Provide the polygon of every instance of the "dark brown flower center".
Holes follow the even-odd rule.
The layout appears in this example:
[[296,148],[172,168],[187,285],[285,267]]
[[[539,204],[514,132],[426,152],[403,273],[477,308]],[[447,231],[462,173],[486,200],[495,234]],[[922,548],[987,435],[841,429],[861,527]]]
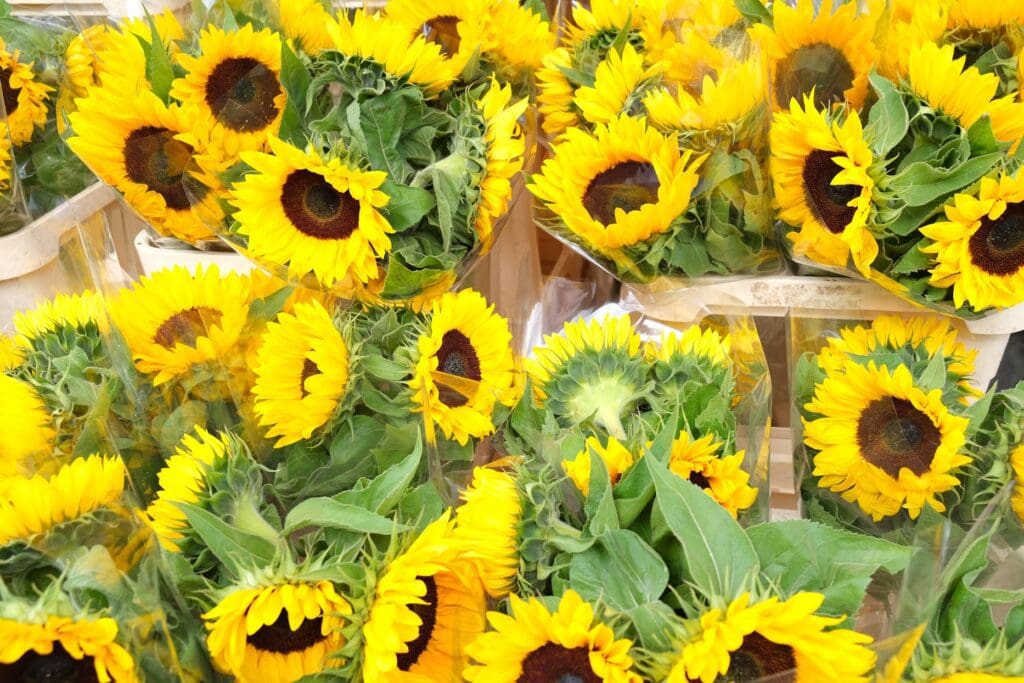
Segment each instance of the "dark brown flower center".
[[782,108],[788,108],[791,100],[795,98],[802,104],[802,97],[814,90],[814,101],[817,109],[824,109],[836,102],[843,102],[845,98],[845,91],[852,87],[855,74],[853,68],[841,50],[831,45],[823,43],[816,43],[796,49],[780,61],[777,68],[775,90],[777,102]]
[[654,168],[651,164],[644,162],[629,161],[620,163],[610,169],[599,174],[592,179],[583,196],[583,205],[593,219],[604,225],[612,224],[615,220],[615,210],[620,208],[627,212],[635,210],[646,204],[657,203],[660,183]]
[[325,639],[321,632],[322,624],[322,617],[317,617],[313,619],[304,619],[296,630],[292,630],[289,625],[287,611],[282,609],[278,618],[273,624],[263,626],[247,638],[248,643],[257,649],[266,652],[281,654],[300,652],[309,648]]
[[225,59],[214,68],[207,81],[205,95],[206,102],[219,122],[228,128],[240,132],[253,132],[266,129],[276,118],[280,110],[274,100],[282,93],[277,74],[255,58],[246,57]]
[[408,671],[426,650],[429,644],[436,625],[438,604],[438,591],[436,582],[433,576],[417,578],[426,585],[426,592],[422,599],[426,604],[413,604],[408,607],[421,619],[421,624],[417,638],[407,644],[408,651],[397,655],[398,668],[402,671]]
[[1005,213],[993,221],[986,216],[982,218],[981,225],[968,242],[973,264],[991,275],[1002,276],[1016,274],[1024,265],[1024,204],[1008,204]]
[[833,234],[840,234],[853,219],[857,208],[846,205],[860,194],[861,188],[855,185],[833,185],[832,180],[843,170],[833,159],[835,153],[816,149],[806,157],[802,173],[805,194],[808,204],[819,221]]
[[340,192],[330,185],[322,175],[306,170],[297,170],[290,173],[283,186],[281,200],[284,213],[296,229],[312,238],[326,240],[342,240],[348,238],[359,225],[359,202],[346,192]]
[[188,173],[194,150],[192,146],[174,138],[175,132],[161,127],[145,126],[132,131],[126,138],[123,151],[127,175],[132,181],[145,185],[148,189],[161,195],[170,209],[181,211],[186,210],[205,196],[207,188]]
[[700,472],[694,471],[689,474],[688,480],[695,485],[702,489],[710,489],[710,481]]
[[589,660],[589,651],[588,647],[568,648],[552,643],[548,643],[529,653],[524,659],[522,665],[522,671],[516,683],[599,683],[602,679],[594,673]]
[[717,683],[741,683],[747,681],[755,681],[771,676],[772,683],[791,683],[796,680],[796,661],[791,647],[773,642],[754,632],[744,637],[743,642],[739,649],[730,654],[730,663],[726,676],[719,676]]
[[942,438],[939,430],[932,422],[930,417],[915,407],[908,400],[887,397],[874,400],[865,408],[859,419],[857,433],[858,444],[864,458],[893,478],[897,478],[901,469],[905,467],[916,475],[920,475],[929,470],[933,458]]
[[0,90],[2,90],[3,102],[7,116],[11,115],[17,110],[19,103],[18,99],[21,89],[11,87],[10,80],[13,71],[9,68],[0,69]]
[[93,657],[86,656],[81,659],[75,659],[58,643],[54,643],[53,650],[50,654],[43,655],[31,650],[12,663],[8,664],[0,663],[0,680],[11,683],[98,683]]
[[308,358],[304,359],[304,361],[300,378],[300,387],[302,399],[308,396],[310,392],[306,389],[305,384],[306,380],[310,377],[322,373],[314,361]]
[[424,27],[427,40],[440,46],[443,53],[450,57],[458,52],[461,40],[457,29],[459,20],[456,16],[439,16],[426,22]]
[[[444,373],[479,382],[482,378],[479,358],[471,341],[465,334],[458,330],[449,330],[442,338],[441,346],[437,353],[438,365],[438,371]],[[439,384],[439,400],[449,407],[458,407],[464,405],[468,402],[468,398],[455,389]]]
[[160,325],[154,336],[154,342],[168,349],[172,349],[175,345],[179,343],[194,347],[199,337],[207,335],[210,327],[219,324],[223,314],[215,309],[203,306],[189,308],[174,314]]

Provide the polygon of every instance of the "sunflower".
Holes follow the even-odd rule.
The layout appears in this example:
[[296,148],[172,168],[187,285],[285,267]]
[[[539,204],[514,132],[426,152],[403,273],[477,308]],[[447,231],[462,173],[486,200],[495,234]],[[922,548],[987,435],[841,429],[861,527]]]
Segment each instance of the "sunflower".
[[35,456],[50,458],[57,434],[53,428],[49,411],[33,387],[29,384],[13,377],[0,373],[0,432],[4,435],[0,442],[0,477],[17,474],[25,467],[32,469],[33,463],[29,459]]
[[290,277],[301,278],[312,272],[319,283],[328,288],[349,280],[365,283],[379,275],[378,260],[390,250],[391,244],[388,234],[395,232],[379,210],[388,204],[390,198],[379,189],[388,176],[381,171],[363,171],[338,159],[325,160],[314,150],[303,151],[273,137],[269,141],[273,154],[250,152],[242,154],[243,160],[255,170],[233,187],[231,203],[238,208],[235,218],[240,233],[248,237],[248,248],[256,257],[287,266]]
[[1020,523],[1024,525],[1024,443],[1015,447],[1011,453],[1009,458],[1010,466],[1013,472],[1014,480],[1014,486],[1011,501],[1011,506]]
[[219,225],[223,215],[214,190],[201,179],[193,158],[206,150],[182,139],[189,128],[188,118],[178,107],[166,107],[158,97],[147,91],[133,92],[131,97],[125,97],[118,88],[91,88],[88,96],[77,100],[78,110],[68,115],[74,133],[67,144],[101,179],[122,193],[129,205],[159,232],[190,242],[213,238],[210,226]]
[[85,458],[79,458],[64,466],[52,477],[47,478],[37,475],[30,477],[20,477],[10,482],[5,497],[0,500],[0,543],[7,543],[17,539],[28,540],[62,523],[74,520],[117,502],[123,493],[126,472],[121,458],[92,455]]
[[448,87],[458,75],[450,61],[444,58],[441,46],[422,37],[409,35],[404,27],[387,16],[357,10],[351,21],[341,18],[327,27],[335,47],[344,54],[372,61],[381,66],[392,77],[405,80],[421,87],[430,95],[437,95]]
[[991,73],[981,74],[976,67],[965,68],[966,57],[956,58],[952,44],[941,47],[929,41],[916,47],[908,55],[907,83],[912,92],[927,102],[930,107],[955,120],[965,129],[970,129],[984,114],[989,116],[993,134],[998,141],[1017,142],[1024,136],[1024,105],[1013,95],[996,99],[1000,77]]
[[139,680],[133,658],[127,650],[116,642],[119,632],[118,623],[109,617],[76,620],[68,617],[48,615],[44,623],[31,623],[15,620],[0,618],[0,679],[15,681],[71,680],[80,681],[111,681],[115,683],[134,683]]
[[651,363],[661,362],[672,363],[677,356],[692,356],[705,359],[716,365],[728,368],[731,364],[730,352],[733,343],[729,334],[723,335],[713,328],[704,329],[694,324],[681,333],[675,330],[665,330],[658,342],[647,342],[644,346],[646,356]]
[[890,0],[890,22],[880,46],[877,68],[878,72],[894,82],[907,73],[909,53],[915,48],[926,42],[939,41],[945,32],[951,3],[947,0]]
[[976,195],[959,193],[945,208],[946,220],[922,228],[920,232],[934,242],[920,250],[934,256],[935,264],[931,271],[930,284],[939,287],[952,287],[954,304],[959,308],[966,304],[979,311],[992,307],[1009,307],[1024,301],[1024,173],[1018,173],[1016,178],[1006,175],[995,178],[983,178]]
[[4,121],[0,121],[0,193],[6,193],[11,187],[13,164],[13,158],[11,152],[11,142],[9,134],[9,129]]
[[462,503],[456,510],[456,524],[455,537],[465,545],[463,557],[473,562],[488,594],[493,598],[500,599],[509,593],[519,569],[519,526],[523,513],[523,505],[514,475],[489,467],[478,467],[474,469],[472,483],[461,495]]
[[24,351],[15,341],[12,337],[0,334],[0,373],[4,373],[18,369],[25,361]]
[[660,65],[645,67],[644,56],[627,42],[620,52],[614,49],[609,51],[606,58],[597,65],[593,85],[579,88],[575,93],[573,102],[585,120],[591,123],[607,123],[620,114],[630,114],[639,100],[645,84],[658,75],[661,70]]
[[526,110],[529,101],[525,98],[510,106],[512,94],[511,86],[501,87],[497,81],[492,81],[490,88],[476,103],[484,118],[486,127],[485,140],[487,146],[485,171],[479,185],[480,198],[475,221],[475,230],[482,243],[488,248],[493,240],[494,222],[507,211],[512,195],[512,181],[522,170],[526,145],[518,120]]
[[844,123],[830,122],[827,113],[816,110],[809,96],[802,106],[793,101],[789,112],[776,112],[770,134],[772,155],[770,167],[780,218],[788,224],[800,227],[800,231],[788,233],[794,252],[826,265],[845,266],[851,255],[861,273],[867,274],[878,252],[878,245],[867,226],[872,217],[874,182],[872,174],[873,155],[864,137],[860,119],[856,112],[849,112]]
[[628,315],[583,321],[568,322],[560,333],[544,336],[544,346],[533,349],[532,358],[526,359],[526,370],[533,384],[534,400],[557,417],[576,425],[590,419],[617,438],[627,436],[620,420],[647,390],[646,381],[647,368],[641,350],[642,341],[635,331]]
[[764,75],[761,67],[756,60],[747,60],[725,66],[716,77],[705,76],[698,97],[679,87],[674,97],[665,87],[651,91],[644,97],[643,104],[651,123],[660,129],[669,130],[683,129],[698,130],[714,130],[740,121],[754,112],[764,103]]
[[233,452],[226,436],[216,437],[200,427],[195,427],[196,436],[185,435],[173,455],[166,460],[163,467],[158,474],[159,488],[155,498],[145,511],[162,546],[170,552],[179,552],[187,523],[185,514],[179,506],[183,504],[196,504],[207,489],[209,472],[220,467]]
[[45,339],[49,335],[66,331],[81,335],[91,328],[102,331],[107,330],[105,301],[102,295],[94,291],[87,290],[81,293],[72,295],[61,294],[30,311],[19,312],[14,315],[16,342],[23,348],[29,348]]
[[2,93],[7,126],[11,141],[16,147],[30,141],[36,128],[42,128],[46,123],[49,116],[47,101],[53,88],[39,81],[33,70],[33,63],[25,64],[20,61],[20,52],[16,50],[12,52],[7,50],[4,40],[0,37],[0,93]]
[[543,58],[541,67],[536,74],[538,111],[542,118],[542,128],[546,133],[555,136],[578,124],[579,119],[573,108],[575,88],[565,75],[565,70],[575,68],[572,54],[567,48],[560,47],[551,51]]
[[732,455],[723,457],[716,454],[724,444],[715,442],[714,434],[708,434],[694,441],[688,432],[684,431],[673,442],[670,453],[669,466],[671,471],[702,489],[736,519],[738,512],[752,506],[758,497],[757,489],[748,485],[749,474],[743,470],[744,452],[740,451]]
[[336,47],[328,27],[337,21],[319,0],[277,0],[277,6],[283,34],[288,38],[297,41],[303,51],[314,57],[322,52]]
[[206,269],[198,268],[194,275],[183,267],[159,271],[142,279],[131,289],[122,291],[110,305],[111,318],[125,338],[137,367],[142,372],[155,374],[153,381],[157,386],[185,373],[195,365],[222,360],[233,352],[246,321],[249,309],[249,292],[244,279],[235,273],[222,276],[215,265]]
[[637,0],[592,0],[585,4],[573,4],[570,19],[566,22],[563,42],[570,48],[579,49],[586,43],[603,35],[612,37],[642,28],[648,16]]
[[275,445],[279,448],[308,438],[330,420],[349,389],[350,366],[348,346],[325,308],[317,300],[303,304],[296,304],[294,314],[280,313],[277,321],[269,324],[260,349],[255,369],[256,381],[253,391],[256,412],[261,426],[268,428],[267,438],[279,437]]
[[488,9],[486,0],[392,0],[387,3],[386,14],[410,39],[422,35],[430,42],[438,45],[451,71],[458,76],[475,56],[489,52],[493,46],[489,44],[486,26]]
[[525,601],[516,595],[510,597],[511,615],[494,612],[488,613],[488,621],[494,630],[480,637],[466,649],[477,664],[466,669],[465,678],[473,683],[514,683],[518,681],[606,681],[610,683],[640,683],[641,677],[632,671],[635,662],[629,653],[633,643],[626,639],[616,639],[612,629],[595,618],[594,609],[570,588],[561,596],[556,613],[550,613],[542,601],[536,598]]
[[65,79],[62,86],[72,98],[84,96],[90,88],[101,83],[101,65],[98,59],[98,54],[110,49],[111,36],[118,34],[113,28],[106,24],[97,24],[86,28],[69,42],[64,54],[65,70]]
[[926,503],[940,512],[946,509],[937,496],[958,486],[961,481],[951,472],[971,462],[971,458],[960,452],[966,441],[967,418],[954,415],[941,403],[941,388],[926,392],[916,386],[908,367],[899,364],[894,371],[869,363],[867,367],[849,360],[840,372],[828,373],[824,381],[815,387],[814,397],[804,408],[821,417],[803,418],[805,445],[815,450],[813,475],[820,477],[819,486],[841,494],[844,499],[855,503],[876,521],[895,515],[904,507],[915,520]]
[[486,44],[490,45],[500,65],[535,70],[541,67],[544,57],[554,48],[554,35],[549,24],[541,15],[522,5],[516,0],[489,0]]
[[835,3],[831,0],[823,0],[816,15],[814,0],[798,0],[795,9],[782,2],[773,4],[773,28],[759,23],[752,31],[766,52],[770,67],[769,82],[775,85],[772,94],[775,107],[780,110],[788,107],[793,99],[800,101],[811,95],[817,108],[828,108],[834,103],[848,102],[856,110],[864,104],[868,86],[868,76],[878,58],[878,51],[873,42],[876,23],[885,5],[878,0],[870,0],[866,15],[858,15],[858,3]]
[[691,151],[681,152],[675,137],[667,137],[648,127],[645,120],[628,117],[615,117],[607,124],[597,124],[593,134],[581,129],[571,128],[553,148],[553,158],[544,161],[541,173],[534,175],[529,190],[555,213],[575,236],[598,250],[610,250],[638,244],[666,231],[687,209],[700,178],[696,171],[706,157],[693,158]]
[[418,355],[413,376],[409,381],[415,412],[423,414],[428,441],[434,442],[436,428],[440,428],[444,435],[465,445],[469,438],[479,438],[494,432],[492,414],[497,403],[510,407],[516,399],[514,360],[511,335],[508,324],[480,294],[471,289],[455,293],[448,293],[433,303],[428,327],[415,342]]
[[466,658],[464,648],[485,629],[486,595],[472,563],[457,561],[462,548],[453,533],[453,522],[446,511],[439,519],[427,526],[406,550],[387,565],[376,584],[368,617],[362,629],[364,640],[362,680],[368,683],[383,683],[400,680],[459,680]]
[[601,459],[609,476],[611,484],[614,485],[636,461],[641,455],[635,455],[614,437],[609,437],[604,447],[598,438],[591,436],[586,439],[584,449],[577,454],[573,460],[561,462],[563,469],[568,477],[585,496],[589,495],[592,458],[595,454]]
[[246,24],[236,31],[226,32],[212,25],[201,31],[199,42],[200,55],[195,57],[183,52],[175,57],[187,74],[172,83],[171,96],[177,99],[189,113],[195,129],[210,132],[212,145],[228,158],[236,158],[241,151],[263,148],[268,136],[277,134],[288,97],[279,79],[281,67],[281,37],[267,28],[256,32],[251,24]]
[[772,597],[751,605],[751,594],[743,593],[724,608],[713,607],[701,616],[698,633],[686,643],[667,680],[671,683],[697,682],[708,683],[718,680],[758,680],[796,671],[786,680],[811,681],[818,683],[848,683],[867,682],[874,667],[876,656],[868,646],[872,637],[847,629],[828,629],[844,621],[844,617],[828,617],[815,614],[824,601],[824,594],[800,591],[785,601]]
[[338,662],[334,654],[345,644],[340,632],[346,621],[343,616],[351,614],[351,606],[336,590],[332,582],[322,580],[314,582],[290,581],[260,586],[230,588],[215,606],[203,615],[208,633],[206,642],[211,656],[219,670],[234,676],[242,683],[288,683],[318,672]]

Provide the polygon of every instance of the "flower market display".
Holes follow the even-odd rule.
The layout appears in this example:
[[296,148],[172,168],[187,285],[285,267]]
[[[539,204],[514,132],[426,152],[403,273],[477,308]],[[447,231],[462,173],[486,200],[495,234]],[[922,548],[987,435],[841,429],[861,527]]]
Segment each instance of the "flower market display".
[[[73,253],[54,264],[89,284],[49,298],[0,284],[19,309],[0,342],[0,681],[490,683],[988,683],[1024,680],[1024,383],[981,376],[983,333],[962,321],[1016,305],[1019,75],[1024,19],[1014,8],[953,0],[761,3],[757,0],[594,0],[588,3],[393,0],[373,9],[338,8],[319,0],[217,1],[119,19],[25,17],[0,3],[4,120],[0,148],[6,200],[31,204],[46,176],[93,172],[156,234],[203,248],[226,243],[254,266],[242,273],[206,260],[138,273],[110,237],[72,230]],[[773,273],[787,267],[854,274],[902,306],[882,311],[845,299],[756,307],[692,286],[772,287]],[[506,228],[534,237],[539,226],[567,247],[544,283],[527,283],[498,239]],[[568,286],[558,264],[574,250],[618,281],[601,289],[592,270]],[[484,257],[499,277],[467,279]]]

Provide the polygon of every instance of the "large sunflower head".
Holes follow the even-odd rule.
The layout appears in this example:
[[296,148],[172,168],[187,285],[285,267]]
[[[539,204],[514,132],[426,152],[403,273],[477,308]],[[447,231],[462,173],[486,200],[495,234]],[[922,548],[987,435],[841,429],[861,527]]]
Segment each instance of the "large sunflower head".
[[554,613],[550,612],[543,602],[535,597],[525,601],[513,594],[510,599],[511,616],[493,611],[487,616],[493,630],[480,637],[467,648],[476,664],[465,669],[466,681],[484,683],[514,683],[518,681],[607,681],[617,683],[640,683],[641,677],[633,671],[634,661],[630,653],[633,643],[626,639],[617,639],[611,628],[595,618],[594,608],[571,589],[563,594]]
[[939,46],[932,42],[925,42],[913,48],[908,56],[906,85],[912,93],[926,102],[929,107],[952,119],[965,129],[970,129],[984,114],[989,116],[993,134],[998,141],[1016,143],[1024,136],[1024,105],[1013,96],[997,97],[1000,81],[995,73],[982,73],[974,66],[966,67],[966,57],[956,57],[953,45]]
[[277,265],[287,266],[290,277],[301,279],[312,273],[317,283],[326,288],[345,283],[366,283],[380,275],[378,260],[390,250],[392,227],[379,210],[389,203],[389,197],[379,189],[387,177],[385,172],[361,170],[339,159],[324,160],[315,150],[303,151],[272,137],[269,144],[274,154],[252,152],[243,154],[244,161],[255,170],[233,187],[231,203],[239,209],[234,217],[238,224],[238,232],[248,238],[248,250],[256,257]]
[[492,47],[487,29],[487,17],[488,9],[486,0],[391,0],[386,7],[386,15],[412,39],[421,36],[440,47],[444,59],[453,73],[460,75],[475,56],[489,52]]
[[535,348],[526,363],[526,370],[533,384],[534,400],[553,414],[566,426],[574,426],[590,420],[618,439],[627,437],[621,420],[634,409],[639,399],[648,389],[641,339],[636,332],[628,315],[567,323],[560,333],[546,336],[542,347]]
[[502,87],[494,80],[487,91],[476,104],[483,115],[486,127],[485,140],[487,147],[484,174],[480,181],[480,197],[475,222],[476,233],[485,247],[489,247],[494,239],[494,224],[507,210],[512,197],[512,182],[522,169],[526,150],[526,142],[518,121],[526,110],[529,100],[523,99],[511,104],[512,90],[510,86]]
[[351,356],[348,345],[327,310],[316,300],[296,305],[294,314],[281,313],[276,322],[271,322],[263,338],[255,369],[256,381],[253,391],[256,413],[269,438],[277,438],[276,446],[281,447],[309,438],[332,419],[349,390]]
[[480,294],[471,289],[455,293],[448,293],[433,303],[427,326],[416,342],[417,359],[413,376],[409,382],[415,412],[422,413],[428,440],[433,442],[437,428],[447,437],[464,444],[471,438],[480,438],[494,432],[493,413],[497,404],[511,406],[517,398],[516,379],[511,333],[508,324]]
[[642,454],[635,454],[613,437],[608,437],[606,445],[602,445],[600,439],[590,435],[586,440],[584,448],[577,454],[573,460],[567,460],[562,462],[563,469],[568,477],[585,496],[589,495],[592,466],[592,459],[596,457],[600,458],[613,486],[632,466]]
[[539,14],[529,7],[524,6],[516,0],[489,0],[488,29],[488,43],[493,51],[500,66],[516,69],[528,69],[532,71],[540,67],[546,54],[554,47],[554,34],[549,23]]
[[923,43],[940,40],[946,28],[951,3],[947,0],[890,0],[890,21],[881,41],[877,68],[880,74],[894,81],[907,72],[909,55],[912,50]]
[[463,557],[473,562],[488,594],[494,598],[502,598],[510,592],[519,569],[519,527],[523,512],[523,504],[515,475],[490,467],[479,467],[474,469],[472,482],[461,495],[462,503],[456,510],[456,524],[455,537],[464,543]]
[[870,272],[870,266],[878,253],[878,245],[866,225],[872,219],[874,183],[872,175],[873,155],[864,135],[860,119],[856,112],[850,111],[843,122],[833,120],[826,112],[817,110],[809,97],[801,105],[794,101],[788,112],[776,112],[770,134],[771,154],[770,169],[780,218],[790,225],[799,226],[800,231],[788,233],[795,253],[826,265],[845,266],[851,256],[861,273]]
[[139,679],[132,655],[118,642],[119,630],[117,622],[108,617],[75,619],[67,616],[47,615],[38,619],[0,619],[0,679],[11,681],[107,681],[114,683],[136,683]]
[[207,645],[216,667],[242,681],[259,681],[267,683],[289,683],[340,663],[335,654],[345,644],[341,631],[352,611],[348,601],[338,593],[331,582],[295,580],[249,587],[232,587],[226,590],[217,604],[203,615],[208,633]]
[[758,490],[749,485],[749,474],[743,469],[744,451],[727,456],[720,455],[723,444],[716,441],[713,433],[694,440],[687,431],[682,431],[672,443],[669,459],[669,468],[674,473],[699,487],[736,518],[739,512],[750,507],[757,501]]
[[633,114],[640,108],[639,104],[646,87],[661,71],[661,65],[645,66],[643,54],[637,51],[631,43],[626,43],[621,50],[612,49],[596,67],[592,86],[585,86],[576,90],[573,103],[586,121],[593,124],[600,123],[606,124],[621,114]]
[[50,412],[33,386],[19,379],[0,373],[0,432],[4,435],[0,442],[0,478],[36,469],[36,459],[41,461],[50,458],[57,434],[53,427]]
[[288,97],[280,81],[281,59],[281,37],[267,28],[257,32],[250,23],[234,31],[226,32],[214,26],[207,27],[200,35],[198,57],[181,52],[176,59],[187,74],[172,83],[171,93],[194,118],[194,128],[209,130],[212,145],[228,158],[236,158],[241,151],[261,148],[269,136],[277,133]]
[[441,45],[421,35],[414,36],[402,25],[389,16],[357,10],[351,21],[339,17],[339,21],[328,26],[335,48],[345,55],[375,62],[393,78],[410,82],[423,88],[428,94],[436,95],[447,88],[456,78],[458,74],[451,61],[445,59]]
[[694,634],[685,644],[668,678],[673,683],[688,681],[711,683],[718,680],[753,681],[784,675],[795,676],[792,680],[828,683],[867,683],[874,667],[876,656],[869,646],[871,637],[852,630],[833,627],[845,620],[841,617],[828,617],[815,614],[825,600],[821,593],[800,592],[785,600],[773,597],[751,604],[751,593],[743,593],[724,607],[714,607],[705,612],[694,626]]
[[135,92],[129,98],[116,88],[100,87],[90,89],[88,96],[77,101],[78,110],[68,115],[74,135],[68,139],[68,145],[101,179],[122,193],[127,203],[159,232],[190,242],[213,238],[210,226],[219,225],[223,215],[214,190],[205,183],[194,159],[205,150],[194,136],[183,139],[190,128],[189,120],[177,106],[169,107],[149,91]]
[[681,333],[675,330],[665,330],[657,342],[645,342],[645,355],[653,364],[662,363],[669,365],[677,365],[681,357],[690,357],[723,367],[729,367],[731,363],[730,355],[732,346],[732,340],[729,334],[722,335],[719,331],[711,327],[703,328],[697,324],[689,327]]
[[133,288],[123,291],[110,304],[111,318],[125,338],[137,367],[141,372],[154,374],[153,382],[159,385],[185,373],[196,365],[221,362],[233,352],[246,322],[250,304],[249,287],[242,277],[234,273],[222,276],[216,266],[205,269],[199,269],[193,274],[183,267],[159,271],[142,279]]
[[794,98],[799,102],[812,94],[816,108],[829,108],[832,104],[847,102],[854,108],[860,108],[864,103],[868,87],[868,77],[879,55],[873,40],[877,22],[885,4],[876,0],[867,3],[868,12],[859,14],[859,3],[824,0],[816,13],[814,0],[798,0],[794,8],[783,2],[773,3],[773,29],[762,23],[753,29],[769,61],[774,104],[777,109],[786,109]]
[[77,295],[60,294],[29,311],[17,312],[14,317],[17,345],[27,349],[42,343],[47,336],[81,335],[99,332],[105,332],[108,326],[104,296],[96,292],[88,290]]
[[6,492],[0,503],[0,545],[15,540],[30,541],[36,536],[47,532],[57,526],[89,515],[101,509],[118,504],[124,491],[126,471],[121,458],[93,455],[83,458],[78,458],[60,468],[53,476],[16,477],[3,482]]
[[971,458],[960,451],[965,447],[968,419],[952,414],[941,401],[941,388],[928,392],[916,386],[908,367],[900,365],[893,370],[870,363],[866,366],[848,360],[840,371],[827,373],[825,380],[816,386],[813,399],[804,407],[812,416],[803,419],[805,445],[813,450],[814,475],[820,477],[818,485],[840,494],[877,521],[906,509],[911,519],[916,519],[926,503],[940,512],[946,508],[938,496],[961,485],[955,471],[971,462]]
[[681,152],[676,140],[648,127],[645,120],[628,117],[616,117],[607,124],[597,124],[593,134],[578,128],[570,129],[553,148],[553,157],[544,162],[541,172],[533,176],[529,190],[559,218],[574,239],[588,248],[603,252],[640,243],[667,231],[687,209],[700,178],[697,172],[705,157],[694,158],[691,151]]
[[956,55],[966,57],[969,63],[985,64],[984,69],[1000,76],[1002,82],[1000,89],[1001,94],[1010,94],[1020,89],[1020,83],[1013,65],[1004,59],[1006,49],[1017,55],[1024,46],[1024,7],[1017,3],[993,4],[978,0],[961,0],[948,3],[948,18],[945,34],[941,36],[943,44],[953,44]]
[[53,88],[41,82],[33,70],[33,63],[26,64],[20,61],[19,50],[9,51],[0,37],[0,92],[3,98],[3,109],[6,113],[8,132],[14,145],[19,146],[28,142],[33,136],[36,129],[44,126],[48,120],[49,112],[47,101]]
[[931,271],[930,284],[939,287],[952,287],[954,303],[958,308],[967,305],[977,312],[992,307],[1005,308],[1024,301],[1024,173],[1017,172],[1016,176],[1002,175],[998,178],[983,178],[975,194],[957,194],[945,208],[946,220],[926,226],[920,232],[933,242],[921,248],[924,253],[934,254],[935,264]]
[[397,680],[458,680],[466,662],[466,646],[475,640],[485,627],[486,595],[474,565],[459,559],[461,544],[455,537],[452,521],[447,511],[441,518],[427,526],[405,551],[386,566],[376,584],[369,613],[361,632],[364,638],[362,679],[368,683],[384,683]]

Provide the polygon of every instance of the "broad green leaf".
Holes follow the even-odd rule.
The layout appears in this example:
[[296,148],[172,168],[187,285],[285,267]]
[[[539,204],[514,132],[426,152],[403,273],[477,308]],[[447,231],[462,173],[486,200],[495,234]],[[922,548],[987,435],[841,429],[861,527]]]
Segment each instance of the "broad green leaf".
[[931,266],[934,256],[921,251],[916,244],[908,250],[896,263],[891,269],[891,272],[895,274],[910,274],[920,272],[928,269]]
[[872,87],[878,95],[878,102],[872,107],[869,115],[867,131],[872,142],[872,148],[876,156],[883,158],[905,137],[909,127],[909,117],[901,95],[892,82],[873,71],[869,77]]
[[409,372],[407,368],[400,363],[375,354],[371,354],[359,360],[360,367],[368,374],[379,379],[395,382],[404,380],[409,376]]
[[740,13],[749,21],[753,23],[762,23],[772,27],[773,19],[772,15],[766,7],[758,0],[736,0],[735,4]]
[[996,152],[999,150],[1000,145],[993,132],[992,127],[991,120],[988,114],[985,114],[975,122],[968,131],[968,139],[972,155],[979,156]]
[[640,644],[646,649],[657,652],[667,652],[672,650],[673,644],[671,636],[674,627],[678,622],[678,617],[669,605],[659,601],[645,604],[627,610],[626,614],[632,622],[635,630],[639,636]]
[[408,527],[391,519],[357,506],[340,503],[330,498],[320,497],[304,501],[291,510],[285,519],[284,532],[289,533],[311,526],[375,534],[390,534],[395,531],[405,531]]
[[910,559],[911,549],[882,539],[825,526],[806,520],[791,520],[758,525],[747,530],[747,534],[757,552],[763,575],[773,581],[785,596],[801,591],[824,593],[825,599],[820,611],[827,614],[849,616],[857,612],[873,575],[880,567],[891,573],[902,570]]
[[910,206],[921,206],[962,189],[976,181],[987,173],[1002,157],[1002,153],[995,153],[969,159],[951,169],[936,168],[924,161],[913,163],[893,178],[890,187]]
[[159,34],[153,18],[150,14],[147,18],[150,28],[150,43],[148,44],[139,37],[139,41],[146,55],[146,73],[153,93],[159,97],[162,101],[167,102],[174,77],[170,56]]
[[944,354],[937,353],[930,360],[925,370],[918,379],[918,384],[928,391],[935,389],[940,389],[945,386],[947,378],[947,370]]
[[657,553],[636,534],[630,531],[614,529],[600,535],[593,546],[584,552],[573,556],[570,566],[570,585],[584,597],[592,601],[600,600],[617,610],[623,611],[657,601],[667,588],[669,579],[668,569]]
[[200,537],[209,550],[233,573],[237,575],[239,570],[266,567],[273,562],[275,555],[275,544],[266,538],[242,531],[225,522],[215,515],[197,506],[185,504],[178,504],[187,517],[189,525]]
[[663,517],[667,526],[680,545],[682,561],[687,574],[685,578],[706,594],[732,597],[739,593],[749,578],[758,569],[758,558],[753,546],[737,522],[719,505],[697,486],[671,473],[665,465],[654,458],[644,457],[639,460],[648,469],[656,490],[655,505]]
[[343,492],[333,497],[336,502],[360,507],[381,514],[388,512],[401,500],[416,473],[422,457],[422,445],[418,438],[415,448],[404,460],[386,470],[363,489]]
[[401,185],[388,181],[380,188],[390,199],[383,211],[393,229],[400,232],[416,225],[435,207],[435,200],[433,195],[425,189]]

